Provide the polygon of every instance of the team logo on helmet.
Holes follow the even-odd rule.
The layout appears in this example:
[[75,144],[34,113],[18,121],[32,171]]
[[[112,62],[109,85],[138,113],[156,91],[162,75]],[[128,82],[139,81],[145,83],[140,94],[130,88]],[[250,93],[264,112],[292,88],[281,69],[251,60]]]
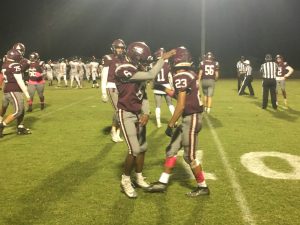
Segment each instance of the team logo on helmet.
[[39,54],[36,52],[32,52],[29,56],[29,60],[32,62],[38,61],[39,59]]

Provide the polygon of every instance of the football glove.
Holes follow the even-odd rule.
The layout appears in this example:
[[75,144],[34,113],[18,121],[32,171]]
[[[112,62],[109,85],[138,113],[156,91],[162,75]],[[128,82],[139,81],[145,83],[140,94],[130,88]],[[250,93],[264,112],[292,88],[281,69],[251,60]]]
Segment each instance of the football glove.
[[173,128],[168,125],[167,129],[165,130],[165,134],[170,137],[174,136],[173,135],[173,129],[175,128]]

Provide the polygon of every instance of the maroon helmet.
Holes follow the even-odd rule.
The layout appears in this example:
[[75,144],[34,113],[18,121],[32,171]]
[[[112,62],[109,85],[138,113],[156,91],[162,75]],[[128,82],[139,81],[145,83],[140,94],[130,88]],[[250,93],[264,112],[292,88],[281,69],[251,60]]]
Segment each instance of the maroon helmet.
[[20,62],[23,57],[21,53],[18,50],[12,49],[8,51],[6,55],[6,59],[9,61],[11,61]]
[[191,67],[193,63],[192,61],[192,57],[188,49],[183,46],[176,48],[176,53],[172,58],[173,62],[173,66],[176,67]]
[[37,52],[33,52],[29,55],[29,59],[31,62],[35,62],[39,60],[39,54]]
[[120,48],[124,49],[122,52],[122,54],[125,54],[126,46],[125,42],[121,39],[117,39],[113,41],[111,49],[113,53],[113,54],[117,54],[116,48]]
[[208,60],[214,60],[214,56],[212,52],[207,52],[206,56],[205,54],[205,59]]
[[20,52],[23,57],[25,53],[25,45],[21,43],[17,43],[13,45],[12,49],[16,50]]
[[163,57],[161,56],[166,52],[164,48],[159,48],[154,54],[155,61],[156,60],[157,60]]
[[146,43],[142,42],[134,42],[130,44],[127,49],[127,55],[131,62],[136,65],[148,65],[150,64],[152,60],[151,51],[149,47]]

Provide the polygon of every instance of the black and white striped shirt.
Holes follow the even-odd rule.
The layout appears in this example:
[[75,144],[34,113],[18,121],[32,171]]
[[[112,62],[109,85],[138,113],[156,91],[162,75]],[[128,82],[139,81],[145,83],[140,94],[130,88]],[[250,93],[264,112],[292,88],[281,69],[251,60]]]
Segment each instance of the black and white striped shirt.
[[239,73],[246,73],[246,64],[245,66],[244,62],[240,61],[238,61],[236,66]]
[[261,65],[261,69],[260,70],[263,76],[263,78],[270,79],[274,79],[276,78],[276,74],[278,69],[278,65],[274,62],[267,62]]

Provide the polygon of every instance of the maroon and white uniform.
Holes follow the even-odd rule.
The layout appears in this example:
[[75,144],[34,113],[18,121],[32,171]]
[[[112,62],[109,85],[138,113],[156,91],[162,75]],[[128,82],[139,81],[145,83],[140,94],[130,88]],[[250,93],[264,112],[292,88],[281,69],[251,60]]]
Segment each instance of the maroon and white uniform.
[[[109,54],[111,55],[105,55],[102,59],[102,63],[103,67],[101,75],[102,81],[101,79],[102,96],[107,96],[111,103],[114,110],[116,111],[119,108],[117,107],[118,101],[118,91],[116,85],[116,68],[120,65],[124,63],[127,63],[128,61],[125,56],[119,57],[113,54]],[[116,113],[113,116],[112,126],[118,127],[119,123],[118,117]]]
[[21,68],[21,72],[24,73],[28,68],[29,70],[30,64],[30,60],[29,60],[25,58],[23,58],[23,60],[22,58],[20,62]]
[[35,61],[37,62],[32,62],[30,63],[28,71],[29,71],[29,79],[28,83],[31,84],[44,84],[45,82],[44,78],[43,77],[44,69],[45,71],[44,62],[42,61]]
[[277,63],[278,67],[276,75],[276,80],[284,80],[284,74],[285,76],[288,72],[288,71],[287,67],[289,66],[287,62],[283,62],[281,63]]
[[[160,72],[161,73],[158,73],[153,82],[156,84],[159,84],[169,89],[171,89],[172,85],[172,76],[170,72],[170,66],[167,60],[166,60],[163,67]],[[154,94],[166,94],[166,93],[160,90],[155,90],[154,88]]]
[[[7,61],[3,63],[1,72],[2,72],[4,79],[4,83],[5,83],[3,91],[4,93],[2,104],[2,108],[7,108],[10,102],[12,104],[14,108],[14,112],[13,114],[15,118],[20,117],[18,116],[24,115],[24,101],[23,92],[16,79],[14,75],[18,75],[18,76],[22,77],[22,72],[21,74],[22,69],[20,64],[13,62]],[[26,91],[26,95],[28,95],[27,90]]]
[[184,149],[184,158],[186,162],[190,164],[192,162],[196,159],[196,153],[198,142],[198,133],[200,132],[202,125],[202,116],[203,108],[202,103],[200,99],[199,92],[199,86],[197,76],[193,71],[187,71],[183,72],[180,72],[174,75],[173,78],[175,91],[175,95],[181,92],[186,92],[186,97],[184,110],[182,116],[182,124],[178,127],[176,129],[169,145],[166,150],[167,157],[172,157],[176,156],[178,151],[183,147]]
[[205,60],[200,62],[200,70],[204,71],[203,72],[201,79],[211,79],[215,80],[216,78],[216,71],[220,70],[219,69],[219,63],[216,61],[209,60]]

